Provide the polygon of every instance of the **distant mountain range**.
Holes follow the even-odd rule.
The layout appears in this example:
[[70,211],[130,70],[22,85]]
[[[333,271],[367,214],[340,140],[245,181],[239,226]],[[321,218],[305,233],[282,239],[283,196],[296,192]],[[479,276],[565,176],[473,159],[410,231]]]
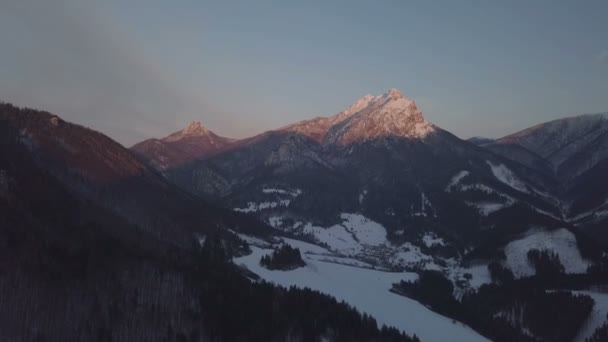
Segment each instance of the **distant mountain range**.
[[[11,299],[0,305],[0,338],[17,339],[111,340],[145,335],[147,340],[174,340],[189,336],[240,340],[243,336],[282,340],[298,329],[299,320],[314,321],[315,315],[337,312],[353,318],[352,331],[329,315],[310,337],[317,341],[332,331],[330,340],[352,340],[356,334],[369,334],[364,340],[412,340],[394,329],[377,329],[375,322],[318,294],[267,288],[254,282],[261,277],[279,284],[309,285],[382,317],[381,323],[415,331],[432,340],[441,339],[429,329],[382,313],[381,306],[396,299],[387,290],[383,277],[415,279],[426,271],[442,273],[460,295],[475,293],[484,284],[507,286],[488,274],[489,264],[497,261],[517,279],[535,274],[525,256],[533,249],[547,248],[563,259],[565,274],[583,274],[590,265],[599,265],[608,240],[608,114],[585,115],[548,122],[499,139],[473,138],[466,141],[427,121],[415,102],[393,88],[382,95],[366,95],[338,113],[295,123],[242,140],[224,138],[196,122],[164,138],[146,140],[128,149],[96,131],[67,122],[50,113],[0,104],[0,245],[2,252],[0,290]],[[260,266],[258,257],[285,244],[301,249],[306,278],[278,276]],[[516,321],[506,331],[497,310],[488,313],[499,321],[487,322],[476,316],[455,316],[434,307],[440,314],[464,321],[488,337],[517,336],[528,340]],[[377,277],[370,291],[384,291],[379,305],[341,292],[345,279],[368,279],[361,275]],[[262,316],[262,324],[282,326],[276,331],[259,330],[255,320],[245,324],[242,331],[229,329],[241,302],[261,300],[256,307],[247,307],[247,317],[256,317],[255,310],[277,310]],[[429,306],[406,302],[394,307],[397,313],[428,310]],[[456,335],[483,341],[483,337],[464,326],[450,331]],[[12,316],[10,310],[34,295],[33,305]],[[310,303],[306,310],[290,311],[290,301]],[[62,324],[60,312],[68,312],[77,329]],[[344,275],[328,286],[326,270]],[[445,327],[445,316],[424,316]],[[215,305],[229,308],[225,317],[210,308]],[[138,312],[154,321],[154,328],[138,318]],[[407,285],[393,286],[393,292],[403,294]],[[179,321],[161,320],[163,316],[182,317]],[[45,322],[34,330],[30,321]]]
[[[269,237],[270,227],[250,216],[215,206],[178,189],[127,149],[100,133],[65,121],[52,114],[0,103],[0,274],[0,341],[205,341],[286,340],[295,336],[308,339],[353,339],[363,336],[367,340],[394,341],[418,341],[395,329],[383,329],[348,306],[318,292],[307,290],[285,289],[249,281],[257,275],[238,269],[229,259],[247,252],[250,247],[235,234],[254,234],[260,238]],[[303,331],[300,327],[320,319],[324,323]],[[348,326],[339,320],[348,317]]]
[[[341,213],[359,213],[384,225],[393,238],[419,239],[427,229],[463,246],[475,245],[474,237],[484,240],[484,234],[510,234],[525,229],[533,222],[541,222],[545,225],[569,225],[580,222],[599,222],[604,216],[589,211],[603,206],[602,191],[596,188],[597,196],[582,190],[602,165],[604,132],[608,127],[605,114],[591,115],[543,124],[498,140],[476,138],[464,141],[426,120],[414,101],[405,97],[395,88],[386,93],[378,96],[366,95],[339,113],[300,122],[247,139],[214,144],[201,143],[200,158],[192,158],[192,153],[184,153],[173,159],[190,161],[172,163],[156,151],[146,152],[137,145],[132,148],[153,166],[161,159],[168,161],[158,168],[170,180],[190,193],[241,211],[251,212],[282,230],[303,233],[293,226],[319,225],[327,227],[340,222]],[[173,134],[173,144],[188,144],[191,125],[183,131]],[[263,193],[271,187],[299,193],[297,197],[278,193]],[[516,220],[505,227],[504,215]],[[217,137],[214,133],[204,130],[208,136]]]

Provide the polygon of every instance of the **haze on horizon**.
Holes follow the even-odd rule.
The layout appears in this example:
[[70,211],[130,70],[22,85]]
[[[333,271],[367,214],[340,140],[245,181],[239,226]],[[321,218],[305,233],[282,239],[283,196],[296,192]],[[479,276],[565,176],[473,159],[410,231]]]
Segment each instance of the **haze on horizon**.
[[164,136],[197,119],[219,134],[241,138],[315,116],[334,114],[365,94],[379,94],[396,87],[416,102],[428,120],[464,138],[477,135],[499,137],[537,123],[571,115],[608,111],[608,20],[608,3],[604,1],[513,1],[508,3],[497,1],[308,1],[287,3],[280,1],[150,1],[34,0],[1,0],[0,5],[0,100],[51,111],[71,121],[98,129],[128,146],[146,138]]

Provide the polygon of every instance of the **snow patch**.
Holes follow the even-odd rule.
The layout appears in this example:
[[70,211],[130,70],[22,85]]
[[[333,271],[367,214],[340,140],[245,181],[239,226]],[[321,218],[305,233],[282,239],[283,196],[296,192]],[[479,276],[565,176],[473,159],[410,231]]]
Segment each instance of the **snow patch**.
[[477,209],[482,216],[487,216],[494,212],[495,212],[508,207],[512,205],[514,203],[509,201],[509,202],[505,203],[489,202],[466,202],[466,204]]
[[386,237],[387,233],[385,228],[381,225],[359,214],[343,213],[341,215],[342,223],[326,228],[320,227],[316,227],[309,223],[303,229],[304,234],[313,235],[316,240],[320,242],[328,245],[331,250],[347,255],[354,255],[362,251],[365,246],[380,246],[387,242]]
[[303,193],[300,189],[289,190],[274,188],[265,188],[261,191],[265,194],[276,194],[287,195],[291,196],[295,198],[299,196]]
[[360,205],[364,203],[363,202],[367,194],[367,190],[363,190],[359,195],[359,203]]
[[479,264],[473,265],[459,269],[460,275],[464,276],[464,274],[470,274],[471,278],[468,284],[470,288],[478,289],[480,287],[485,284],[488,284],[492,282],[491,275],[489,271],[487,263],[483,263]]
[[[394,265],[410,268],[420,268],[427,269],[427,265],[433,265],[433,258],[430,256],[423,253],[418,246],[414,245],[409,242],[407,242],[402,245],[398,247],[397,251],[392,255],[389,262]],[[429,269],[436,269],[436,265]]]
[[412,204],[410,208],[411,216],[416,217],[427,217],[430,211],[430,214],[431,212],[433,217],[436,217],[436,212],[430,201],[424,192],[421,192],[421,194],[420,211],[414,211],[414,205]]
[[344,213],[340,216],[344,221],[342,224],[348,231],[352,233],[359,242],[366,245],[377,246],[386,243],[386,237],[387,233],[385,228],[381,225],[359,214],[352,214]]
[[451,189],[455,186],[459,184],[461,180],[468,176],[471,172],[464,170],[462,170],[451,178],[450,182],[448,184],[445,189],[446,192],[451,192]]
[[526,186],[512,171],[502,164],[496,165],[489,161],[486,161],[490,167],[494,175],[498,180],[514,189],[525,193],[529,193],[529,192]]
[[561,262],[565,269],[566,273],[573,274],[582,273],[586,273],[588,266],[592,264],[587,260],[583,259],[578,249],[575,234],[564,228],[552,231],[540,230],[531,230],[527,232],[523,238],[511,242],[505,247],[506,261],[507,266],[511,269],[516,277],[520,277],[531,276],[535,274],[535,270],[528,260],[527,252],[532,249],[537,249],[541,250],[545,249],[550,250],[558,254]]
[[309,223],[303,229],[303,233],[313,235],[316,240],[327,245],[332,250],[347,255],[354,255],[360,252],[362,248],[350,232],[349,233],[343,225],[335,225],[329,228],[317,227]]
[[256,212],[269,209],[273,209],[279,207],[287,207],[291,204],[291,200],[287,199],[285,200],[281,200],[277,202],[276,201],[272,202],[264,202],[258,203],[252,202],[248,202],[247,207],[243,208],[233,208],[233,210],[237,212],[248,213]]
[[280,229],[283,224],[283,218],[279,216],[272,216],[268,218],[267,221],[269,224],[271,226],[276,229]]
[[298,248],[301,252],[301,253],[308,254],[331,255],[334,254],[327,249],[317,245],[299,240],[292,239],[284,237],[280,239],[285,243],[289,245],[294,248]]
[[[252,246],[254,246],[262,248],[267,248],[271,246],[271,243],[262,239],[244,234],[240,233],[237,233],[233,231],[232,232],[238,235],[240,239],[244,240],[248,244]],[[200,241],[202,245],[204,242],[204,238],[203,237]]]
[[426,247],[430,248],[436,246],[444,246],[446,245],[443,239],[439,237],[435,234],[434,233],[426,232],[422,238],[422,242],[424,243]]

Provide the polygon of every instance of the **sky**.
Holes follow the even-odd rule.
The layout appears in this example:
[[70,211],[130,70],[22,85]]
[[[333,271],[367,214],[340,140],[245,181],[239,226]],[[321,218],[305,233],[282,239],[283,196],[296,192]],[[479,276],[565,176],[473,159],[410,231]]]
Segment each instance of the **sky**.
[[608,111],[608,2],[603,0],[575,1],[466,1],[351,0],[347,1],[147,0],[0,0],[0,101],[46,110],[71,121],[99,130],[127,146],[147,138],[165,136],[196,119],[220,135],[241,138],[311,117],[335,114],[365,94],[380,94],[394,87],[415,100],[427,119],[463,138],[474,136],[500,137],[540,122],[573,115]]

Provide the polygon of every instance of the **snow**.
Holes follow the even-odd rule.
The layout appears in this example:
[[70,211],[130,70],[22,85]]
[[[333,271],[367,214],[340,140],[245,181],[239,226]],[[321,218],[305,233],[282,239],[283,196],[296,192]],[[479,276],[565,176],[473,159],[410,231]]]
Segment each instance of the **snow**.
[[496,165],[489,161],[486,161],[490,167],[494,175],[498,180],[514,189],[525,193],[529,193],[529,192],[526,186],[512,171],[502,164]]
[[580,214],[568,220],[574,222],[579,221],[584,219],[587,220],[595,220],[600,219],[608,215],[608,208],[605,207],[608,206],[608,199],[607,199],[600,205],[596,207],[589,211]]
[[435,265],[428,268],[426,267],[433,264],[433,258],[430,256],[423,253],[418,246],[414,245],[409,242],[407,242],[402,245],[398,247],[397,251],[393,254],[389,262],[394,265],[398,265],[406,267],[417,267],[422,265],[426,269],[436,269]]
[[450,182],[448,184],[445,189],[446,192],[450,192],[452,188],[453,187],[460,183],[461,180],[466,177],[470,174],[470,172],[465,170],[462,170],[451,178]]
[[363,204],[363,202],[367,194],[367,190],[363,190],[359,195],[359,204]]
[[[262,239],[244,234],[231,231],[232,232],[238,235],[239,237],[250,245],[259,247],[264,248],[270,247],[271,243]],[[204,239],[201,239],[201,245],[204,241]]]
[[353,258],[334,256],[318,255],[310,254],[306,256],[309,259],[320,261],[340,264],[350,266],[362,268],[373,268],[373,265]]
[[492,213],[500,210],[503,209],[512,205],[512,202],[503,203],[491,202],[466,202],[467,205],[474,207],[478,210],[481,215],[486,216],[490,215]]
[[607,322],[608,308],[608,294],[604,293],[589,291],[572,291],[573,294],[589,295],[594,300],[595,304],[589,317],[575,338],[573,342],[583,342],[593,334],[595,330]]
[[489,271],[487,263],[479,263],[481,264],[472,265],[468,267],[459,269],[462,275],[466,273],[472,274],[472,279],[470,280],[469,285],[472,288],[478,289],[480,287],[485,284],[488,284],[492,282],[491,275]]
[[272,216],[267,219],[267,220],[270,226],[271,226],[276,229],[278,229],[282,226],[283,222],[283,218],[279,216]]
[[386,237],[387,233],[385,228],[381,225],[359,214],[342,213],[341,217],[344,221],[342,224],[348,231],[352,233],[359,242],[359,243],[372,246],[377,246],[386,243]]
[[329,246],[332,251],[347,255],[354,255],[360,252],[362,249],[358,242],[356,241],[351,233],[347,231],[345,227],[340,225],[335,225],[329,228],[317,227],[309,223],[303,229],[304,234],[310,234],[314,236],[316,240]]
[[444,240],[433,233],[425,233],[423,237],[422,238],[423,243],[428,247],[439,246],[445,246],[445,244]]
[[411,216],[420,217],[427,217],[429,211],[432,212],[432,216],[436,218],[436,213],[432,205],[432,204],[424,192],[421,193],[420,211],[414,211],[414,207],[413,203],[410,207],[410,212]]
[[288,207],[292,201],[287,199],[288,200],[281,200],[277,202],[276,201],[272,202],[264,202],[258,203],[252,202],[248,202],[247,207],[243,208],[233,208],[233,210],[238,212],[249,213],[256,212],[268,209],[273,209],[279,207]]
[[294,248],[298,248],[302,253],[306,254],[311,253],[311,254],[328,255],[332,255],[332,252],[331,252],[325,248],[321,247],[317,245],[302,241],[283,237],[281,240],[285,243],[289,245]]
[[273,283],[288,287],[292,285],[314,289],[333,296],[374,317],[380,325],[384,324],[398,328],[409,334],[415,334],[423,341],[488,341],[468,327],[431,311],[423,305],[413,300],[389,292],[392,284],[402,280],[411,281],[416,279],[416,274],[410,273],[392,273],[360,268],[325,262],[304,256],[307,266],[289,271],[273,271],[262,268],[259,264],[260,258],[272,251],[252,247],[253,253],[247,256],[235,259],[234,262],[244,266],[264,279]]
[[494,193],[498,193],[496,190],[484,184],[483,184],[475,183],[477,184],[472,184],[460,185],[458,189],[461,191],[477,190],[489,194]]
[[563,218],[556,215],[550,212],[534,207],[531,208],[537,212],[555,219],[558,220],[562,220]]
[[274,188],[265,188],[261,191],[265,194],[274,194],[289,195],[295,198],[296,197],[300,196],[303,192],[299,189],[289,190]]
[[331,250],[347,255],[354,255],[362,251],[365,246],[380,246],[387,242],[386,237],[387,233],[385,228],[381,225],[359,214],[347,213],[340,214],[343,222],[328,228],[316,227],[309,223],[303,229],[303,233],[313,235],[317,241],[327,244]]
[[548,249],[558,254],[561,262],[564,266],[566,273],[572,274],[579,273],[586,273],[587,268],[591,263],[587,260],[583,259],[578,249],[575,235],[564,227],[553,231],[539,230],[531,230],[526,233],[523,238],[511,242],[505,247],[506,261],[507,266],[511,269],[516,277],[530,276],[535,274],[535,270],[528,260],[527,253],[530,249]]

